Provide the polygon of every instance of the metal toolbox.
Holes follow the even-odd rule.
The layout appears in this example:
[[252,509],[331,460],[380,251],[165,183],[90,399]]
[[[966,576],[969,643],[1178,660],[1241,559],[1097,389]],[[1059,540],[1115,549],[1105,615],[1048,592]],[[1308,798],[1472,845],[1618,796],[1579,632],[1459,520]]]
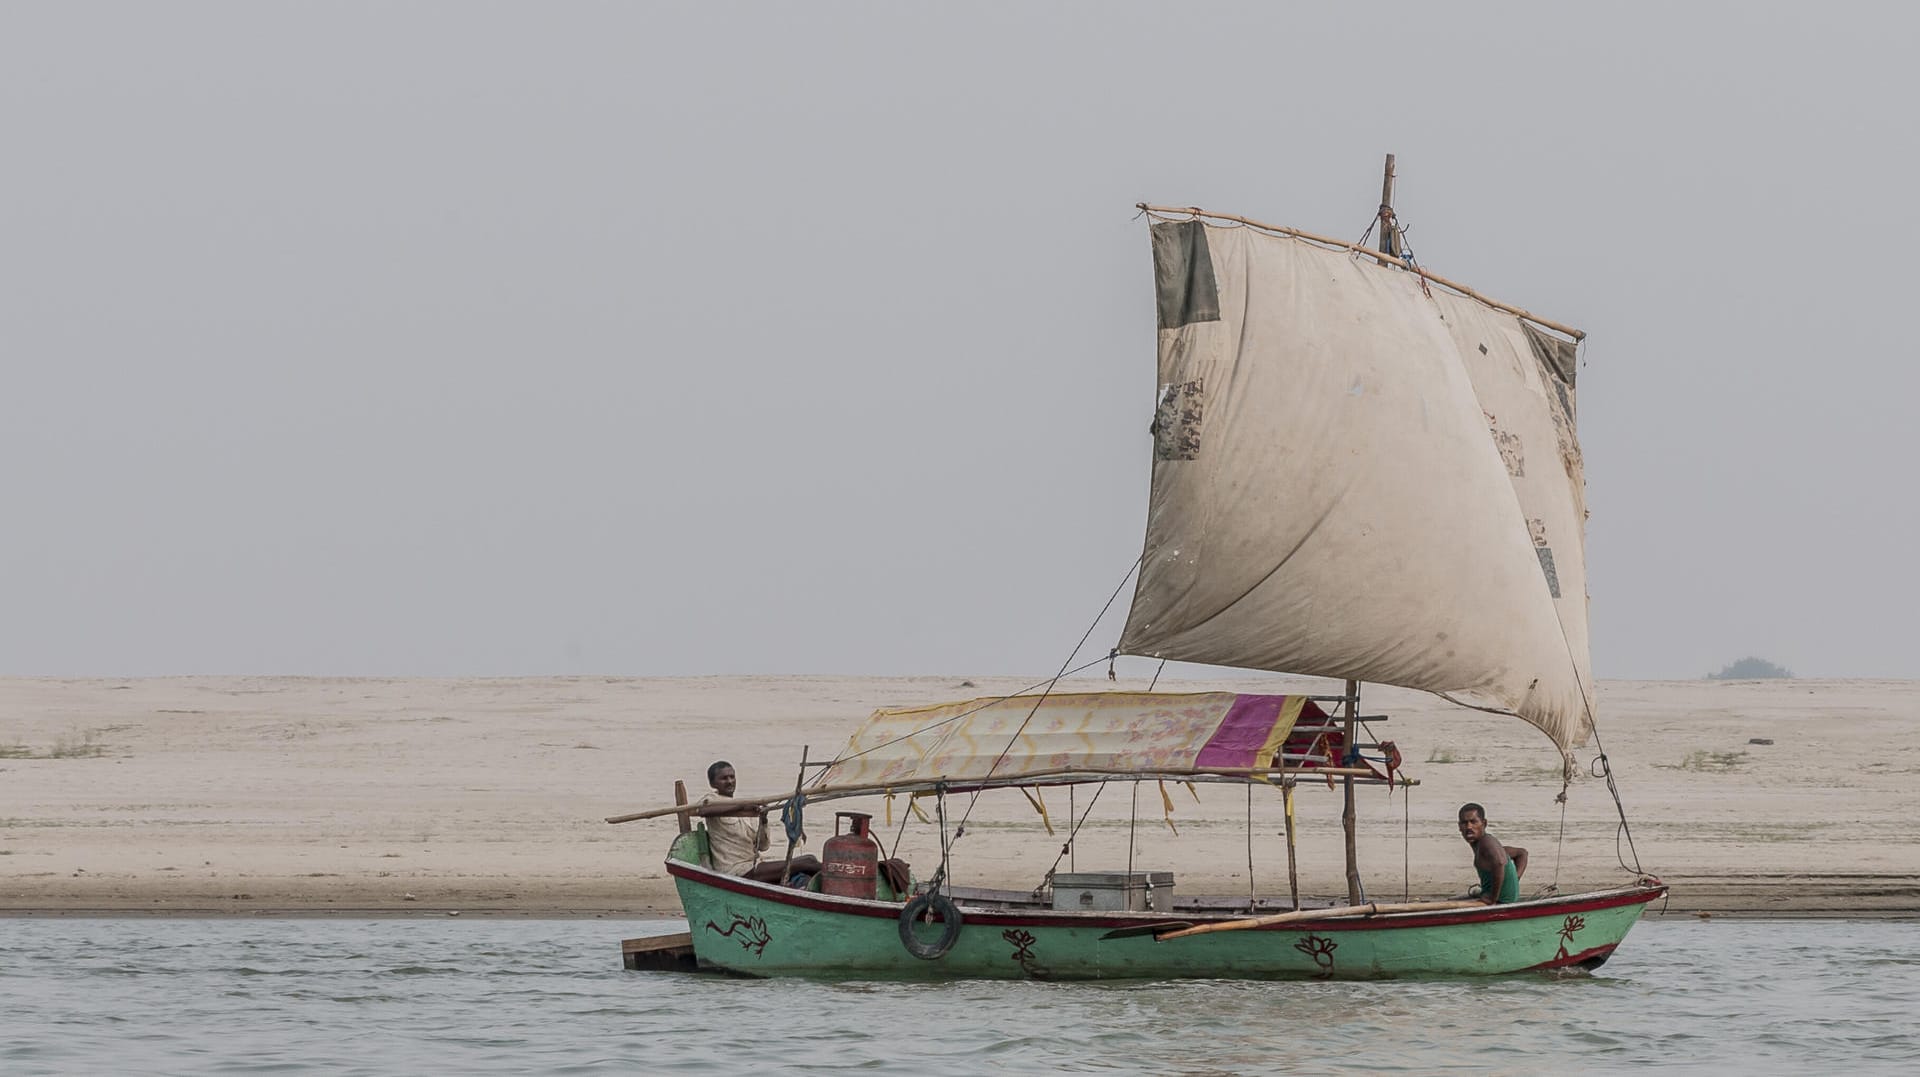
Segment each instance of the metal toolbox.
[[1054,875],[1052,907],[1057,911],[1097,911],[1172,912],[1174,873],[1166,871],[1063,873]]

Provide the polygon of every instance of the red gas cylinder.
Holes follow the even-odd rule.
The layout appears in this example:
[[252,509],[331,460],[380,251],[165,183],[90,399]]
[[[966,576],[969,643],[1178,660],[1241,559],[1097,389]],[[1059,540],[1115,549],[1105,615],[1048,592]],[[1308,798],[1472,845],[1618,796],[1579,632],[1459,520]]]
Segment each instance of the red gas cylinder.
[[[830,895],[869,899],[877,896],[879,845],[870,835],[871,815],[855,812],[838,812],[836,816],[836,834],[822,845],[821,892]],[[841,821],[847,821],[846,833],[841,832]]]

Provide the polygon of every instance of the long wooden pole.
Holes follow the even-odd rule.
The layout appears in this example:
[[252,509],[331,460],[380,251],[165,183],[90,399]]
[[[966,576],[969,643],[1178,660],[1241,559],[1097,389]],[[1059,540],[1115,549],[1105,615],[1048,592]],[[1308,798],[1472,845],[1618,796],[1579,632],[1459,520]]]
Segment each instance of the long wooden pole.
[[1386,904],[1368,903],[1323,909],[1302,910],[1244,919],[1211,923],[1178,929],[1154,936],[1158,942],[1202,934],[1254,929],[1300,921],[1419,912],[1443,911],[1486,906],[1485,902],[1477,900],[1450,900],[1452,901]]
[[[981,782],[977,788],[1006,788],[1038,784],[1071,784],[1063,781],[1039,781],[1043,779],[1073,778],[1077,783],[1090,784],[1106,781],[1164,779],[1206,783],[1211,782],[1257,780],[1279,773],[1278,768],[1209,768],[1205,770],[1137,773],[1092,772],[1063,766]],[[936,784],[948,784],[929,780],[925,782],[882,784],[853,784],[804,790],[810,801],[876,794],[932,791]],[[1363,782],[1384,782],[1376,773],[1363,767],[1315,767],[1308,770],[1295,769],[1290,772],[1296,775],[1304,773],[1316,777],[1350,777]],[[604,818],[606,823],[623,823],[671,815],[690,809],[676,805]],[[729,812],[787,801],[793,794],[774,794],[755,798],[744,798],[730,803]],[[963,783],[960,787],[948,786],[951,791],[965,792],[977,787]],[[1418,780],[1396,777],[1395,781],[1403,785],[1418,784]],[[696,815],[704,814],[695,806],[691,812]]]
[[1241,216],[1207,211],[1197,207],[1179,207],[1138,203],[1137,208],[1149,214],[1163,215],[1183,215],[1232,222],[1367,256],[1381,263],[1412,272],[1429,281],[1545,328],[1561,333],[1577,341],[1583,340],[1586,335],[1584,331],[1540,317],[1526,310],[1491,298],[1469,287],[1418,266],[1407,266],[1400,260],[1378,251],[1343,240],[1282,226],[1274,225]]
[[[1355,788],[1353,778],[1347,776],[1343,781],[1344,791],[1343,824],[1345,847],[1345,858],[1349,903],[1354,906],[1361,903],[1361,885],[1357,859]],[[1350,754],[1355,741],[1357,706],[1359,683],[1348,679],[1346,686],[1345,734],[1343,744],[1343,763]]]

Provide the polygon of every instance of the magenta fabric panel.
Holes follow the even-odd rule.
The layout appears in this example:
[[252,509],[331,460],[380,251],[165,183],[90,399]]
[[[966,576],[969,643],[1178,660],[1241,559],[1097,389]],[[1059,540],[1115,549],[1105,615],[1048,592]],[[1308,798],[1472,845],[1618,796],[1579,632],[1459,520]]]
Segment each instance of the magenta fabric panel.
[[1198,753],[1195,765],[1199,767],[1254,767],[1260,750],[1267,744],[1286,699],[1284,695],[1238,695],[1216,731]]

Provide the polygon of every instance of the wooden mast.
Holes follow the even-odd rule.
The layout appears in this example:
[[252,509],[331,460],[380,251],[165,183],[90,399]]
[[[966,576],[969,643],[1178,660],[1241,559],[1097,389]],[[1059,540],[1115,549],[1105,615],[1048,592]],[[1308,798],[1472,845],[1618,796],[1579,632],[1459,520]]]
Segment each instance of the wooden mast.
[[1403,257],[1398,226],[1392,207],[1395,172],[1395,155],[1387,154],[1385,161],[1381,200],[1378,212],[1379,231],[1378,250],[1398,260]]
[[[1363,898],[1357,856],[1355,780],[1350,776],[1343,778],[1343,821],[1346,873],[1349,903],[1357,906]],[[1379,251],[1398,260],[1402,256],[1399,232],[1392,206],[1395,171],[1395,156],[1387,153],[1384,164],[1381,199],[1378,211]],[[1357,742],[1357,711],[1359,684],[1356,680],[1346,680],[1345,685],[1344,758],[1339,761],[1343,767],[1352,756]]]
[[[1358,905],[1361,900],[1361,886],[1357,858],[1355,789],[1353,777],[1349,776],[1343,779],[1344,791],[1343,823],[1347,885],[1350,904]],[[1359,682],[1349,679],[1346,683],[1344,753],[1350,757],[1356,742],[1356,725]]]

